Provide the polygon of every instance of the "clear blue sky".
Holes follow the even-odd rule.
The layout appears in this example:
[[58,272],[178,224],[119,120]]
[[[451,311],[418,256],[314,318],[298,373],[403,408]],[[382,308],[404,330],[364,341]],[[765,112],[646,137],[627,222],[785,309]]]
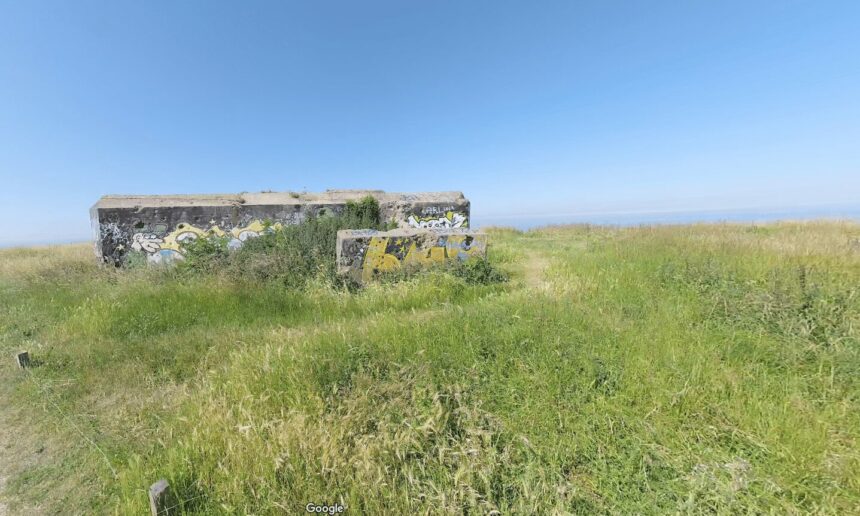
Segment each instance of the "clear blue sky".
[[788,1],[655,2],[577,1],[267,1],[0,1],[0,243],[88,239],[88,207],[105,193],[194,193],[370,187],[393,191],[462,190],[472,199],[474,216],[605,211],[720,209],[860,202],[860,2]]

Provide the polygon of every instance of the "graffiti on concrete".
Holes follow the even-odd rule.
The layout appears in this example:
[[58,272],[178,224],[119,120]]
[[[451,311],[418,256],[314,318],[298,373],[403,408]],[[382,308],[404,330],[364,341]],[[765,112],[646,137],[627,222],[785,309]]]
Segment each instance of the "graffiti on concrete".
[[407,218],[407,222],[410,227],[426,229],[453,228],[464,228],[468,227],[468,220],[466,215],[452,211],[438,214],[432,214],[428,216],[423,216],[411,215]]
[[160,264],[165,264],[184,259],[183,246],[199,238],[212,236],[229,238],[227,245],[229,249],[239,249],[247,239],[254,238],[267,231],[271,231],[282,227],[280,223],[267,225],[258,219],[246,226],[233,228],[228,231],[224,231],[216,225],[205,230],[186,223],[181,223],[171,232],[162,237],[155,233],[142,232],[133,234],[131,248],[135,251],[145,253],[149,263]]
[[164,240],[153,233],[137,233],[133,235],[131,248],[136,251],[148,253],[156,253],[159,249]]
[[464,234],[462,235],[439,235],[431,245],[422,242],[421,237],[399,237],[375,236],[371,238],[363,259],[362,270],[362,279],[366,281],[372,278],[376,273],[394,271],[405,266],[410,267],[441,263],[453,259],[465,260],[476,256],[480,257],[485,255],[486,243],[482,237]]
[[221,234],[228,237],[230,248],[238,248],[249,238],[253,238],[263,228],[257,227],[230,229],[236,226],[253,226],[255,221],[270,221],[284,225],[301,224],[312,216],[323,217],[342,214],[350,203],[358,202],[370,195],[378,202],[380,219],[387,224],[403,228],[430,228],[437,231],[469,227],[470,202],[459,192],[388,193],[376,190],[350,191],[332,190],[320,193],[267,192],[232,194],[159,196],[122,195],[102,197],[90,210],[96,256],[104,263],[121,266],[130,258],[135,262],[180,259],[184,252],[179,244],[184,240],[197,238],[202,234]]

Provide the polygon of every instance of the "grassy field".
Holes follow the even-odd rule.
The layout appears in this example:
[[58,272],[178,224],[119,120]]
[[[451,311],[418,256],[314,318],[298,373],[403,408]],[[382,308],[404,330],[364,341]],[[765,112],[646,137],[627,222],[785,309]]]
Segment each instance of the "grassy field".
[[[563,227],[524,232],[492,230],[491,259],[512,276],[509,282],[478,286],[441,271],[354,291],[338,290],[322,279],[300,289],[218,275],[188,277],[169,270],[108,270],[95,266],[88,246],[0,250],[0,436],[0,485],[7,512],[146,514],[148,486],[162,476],[170,481],[186,512],[212,514],[277,514],[303,511],[307,502],[345,504],[348,514],[455,513],[459,514],[728,513],[860,513],[860,225],[830,222],[765,225],[707,225],[633,228]],[[29,349],[36,365],[26,373],[17,369],[11,356],[20,349]]]

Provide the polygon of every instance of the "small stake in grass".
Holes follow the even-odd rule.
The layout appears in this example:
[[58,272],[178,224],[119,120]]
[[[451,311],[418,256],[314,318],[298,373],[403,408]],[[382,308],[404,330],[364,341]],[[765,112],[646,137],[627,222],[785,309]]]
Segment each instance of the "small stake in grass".
[[17,354],[17,362],[18,366],[22,369],[29,367],[30,363],[30,358],[28,352],[24,351]]
[[160,479],[150,487],[149,492],[150,507],[153,516],[162,516],[172,514],[178,514],[178,509],[171,494],[170,488],[168,482],[164,479]]

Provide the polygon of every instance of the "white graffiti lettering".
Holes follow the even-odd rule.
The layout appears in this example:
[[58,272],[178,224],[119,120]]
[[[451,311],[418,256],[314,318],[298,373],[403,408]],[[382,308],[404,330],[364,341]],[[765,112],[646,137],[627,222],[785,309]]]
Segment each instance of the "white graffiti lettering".
[[408,226],[416,228],[461,228],[468,227],[468,222],[466,216],[462,214],[448,211],[444,216],[436,217],[417,217],[414,215],[410,215],[407,220]]
[[132,238],[132,249],[136,251],[140,251],[148,253],[156,253],[161,247],[163,240],[154,234],[144,233],[135,233]]

